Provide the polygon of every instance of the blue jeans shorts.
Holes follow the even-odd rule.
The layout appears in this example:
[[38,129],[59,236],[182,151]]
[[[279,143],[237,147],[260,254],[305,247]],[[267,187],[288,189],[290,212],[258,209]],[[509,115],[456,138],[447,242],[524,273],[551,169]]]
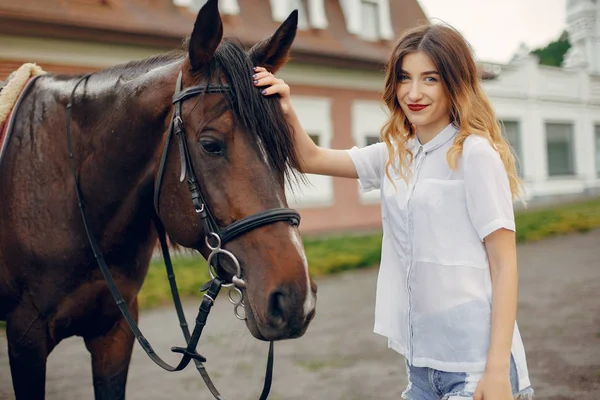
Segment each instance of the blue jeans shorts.
[[[410,366],[407,361],[408,386],[402,394],[402,398],[408,400],[463,400],[472,399],[477,385],[483,373],[468,373],[446,372],[424,367],[418,367]],[[516,400],[529,400],[533,399],[533,389],[530,387],[526,388],[519,392],[516,366],[511,356],[510,378],[513,394]]]

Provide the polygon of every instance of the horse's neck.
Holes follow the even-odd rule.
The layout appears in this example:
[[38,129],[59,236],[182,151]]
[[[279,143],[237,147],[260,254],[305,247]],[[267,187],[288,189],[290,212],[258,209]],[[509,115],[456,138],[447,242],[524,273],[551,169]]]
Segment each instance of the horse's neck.
[[[171,108],[171,97],[179,67],[175,64],[151,70],[125,82],[116,77],[91,76],[84,97],[74,97],[72,111],[73,125],[80,127],[72,132],[74,143],[80,142],[78,148],[81,154],[75,154],[82,180],[89,179],[88,191],[97,191],[88,195],[93,197],[99,217],[107,221],[124,212],[136,214],[140,207],[150,208],[151,204],[151,189],[165,129],[165,121]],[[83,93],[82,87],[77,93]],[[128,218],[137,218],[131,214]]]

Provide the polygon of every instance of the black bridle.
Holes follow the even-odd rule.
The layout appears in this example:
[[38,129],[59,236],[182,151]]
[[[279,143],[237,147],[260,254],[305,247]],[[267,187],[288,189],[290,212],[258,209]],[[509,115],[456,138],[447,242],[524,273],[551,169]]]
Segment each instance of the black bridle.
[[[238,307],[243,306],[243,298],[239,288],[244,288],[245,284],[239,263],[233,254],[221,248],[221,246],[243,234],[262,226],[277,222],[285,221],[297,227],[301,218],[297,211],[287,208],[277,208],[264,211],[241,219],[225,227],[221,228],[211,213],[200,188],[193,169],[187,143],[181,111],[181,105],[183,101],[201,94],[220,93],[228,93],[230,89],[227,85],[199,85],[182,90],[182,72],[178,76],[172,102],[174,107],[155,182],[154,205],[156,211],[155,224],[161,246],[174,303],[184,338],[186,342],[186,347],[173,347],[171,351],[182,354],[182,358],[176,366],[171,366],[160,358],[143,335],[118,289],[105,261],[87,218],[72,150],[70,126],[72,104],[75,92],[78,86],[92,75],[83,76],[76,84],[72,91],[66,113],[66,125],[67,143],[78,203],[91,248],[114,299],[122,314],[142,348],[157,365],[170,372],[183,370],[193,360],[208,388],[217,400],[223,400],[210,378],[203,364],[207,359],[197,353],[196,348],[210,311],[221,288],[227,286],[236,290],[239,295],[239,301],[233,301],[230,291],[230,299],[235,306],[235,314],[241,319],[237,311]],[[179,181],[183,182],[186,177],[193,205],[203,227],[206,245],[211,251],[207,261],[212,279],[200,289],[205,292],[196,317],[194,331],[190,334],[183,310],[168,249],[165,230],[159,218],[159,204],[160,192],[170,145],[173,135],[179,138],[179,152],[181,167]],[[232,259],[237,270],[230,283],[219,276],[218,269],[213,265],[213,259],[218,265],[218,258],[214,255],[225,255]],[[263,389],[259,400],[266,400],[270,391],[273,368],[273,343],[271,340]]]
[[181,164],[180,183],[187,177],[187,182],[193,205],[202,222],[207,240],[217,236],[222,245],[241,235],[259,227],[276,222],[287,221],[294,226],[298,226],[301,217],[297,211],[287,208],[276,208],[260,212],[239,220],[224,228],[220,228],[207,207],[207,203],[199,187],[192,165],[187,144],[184,125],[181,113],[181,106],[183,101],[201,94],[220,93],[228,93],[231,89],[226,85],[217,85],[213,84],[196,86],[182,90],[182,73],[180,72],[177,79],[175,93],[172,100],[174,107],[169,132],[166,139],[162,155],[155,186],[154,203],[157,215],[159,215],[159,198],[164,171],[170,143],[173,134],[179,138],[179,152]]

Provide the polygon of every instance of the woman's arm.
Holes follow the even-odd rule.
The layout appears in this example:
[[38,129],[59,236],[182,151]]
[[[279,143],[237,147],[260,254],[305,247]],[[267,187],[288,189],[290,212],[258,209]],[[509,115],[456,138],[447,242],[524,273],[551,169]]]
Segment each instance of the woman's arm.
[[474,397],[475,400],[502,399],[512,399],[512,392],[510,384],[510,365],[512,341],[517,309],[517,298],[518,280],[515,233],[510,230],[502,228],[495,231],[485,237],[484,242],[488,256],[492,285],[492,307],[490,344],[484,374]]
[[509,371],[512,341],[517,311],[517,301],[518,277],[515,236],[515,232],[507,229],[499,229],[486,237],[484,241],[488,256],[492,283],[492,312],[490,346],[486,365],[486,369]]
[[299,172],[358,179],[358,175],[353,162],[347,151],[323,148],[316,145],[302,127],[298,118],[291,104],[290,97],[290,88],[283,80],[275,78],[275,76],[261,67],[255,67],[254,84],[258,87],[265,87],[263,94],[267,96],[275,94],[279,94],[281,99],[281,105],[286,118],[292,127],[294,132],[298,156],[301,163]]
[[463,160],[467,207],[471,222],[485,247],[489,264],[492,288],[490,343],[484,372],[474,396],[474,400],[513,400],[510,379],[510,366],[512,339],[515,326],[517,303],[517,266],[514,213],[508,175],[499,154],[486,139],[473,135],[465,140],[463,147]]

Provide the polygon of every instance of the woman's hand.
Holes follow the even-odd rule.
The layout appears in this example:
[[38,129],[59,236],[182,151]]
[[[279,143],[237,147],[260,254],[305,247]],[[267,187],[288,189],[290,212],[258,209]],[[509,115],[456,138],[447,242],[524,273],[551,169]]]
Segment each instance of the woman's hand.
[[278,79],[271,73],[264,68],[259,66],[254,68],[253,82],[256,87],[266,87],[262,90],[262,94],[267,96],[275,94],[280,94],[280,102],[283,112],[287,115],[292,109],[290,98],[290,88],[282,79]]
[[282,79],[278,79],[263,67],[258,66],[254,68],[253,80],[254,85],[262,89],[263,95],[268,96],[275,94],[280,95],[280,102],[285,118],[290,125],[293,132],[297,155],[300,164],[298,170],[303,173],[307,173],[352,178],[357,180],[358,176],[354,164],[348,153],[344,150],[322,148],[316,145],[303,128],[292,106],[290,99],[290,88]]
[[478,384],[474,395],[473,400],[512,400],[514,399],[510,382],[509,374],[507,373],[485,371]]

